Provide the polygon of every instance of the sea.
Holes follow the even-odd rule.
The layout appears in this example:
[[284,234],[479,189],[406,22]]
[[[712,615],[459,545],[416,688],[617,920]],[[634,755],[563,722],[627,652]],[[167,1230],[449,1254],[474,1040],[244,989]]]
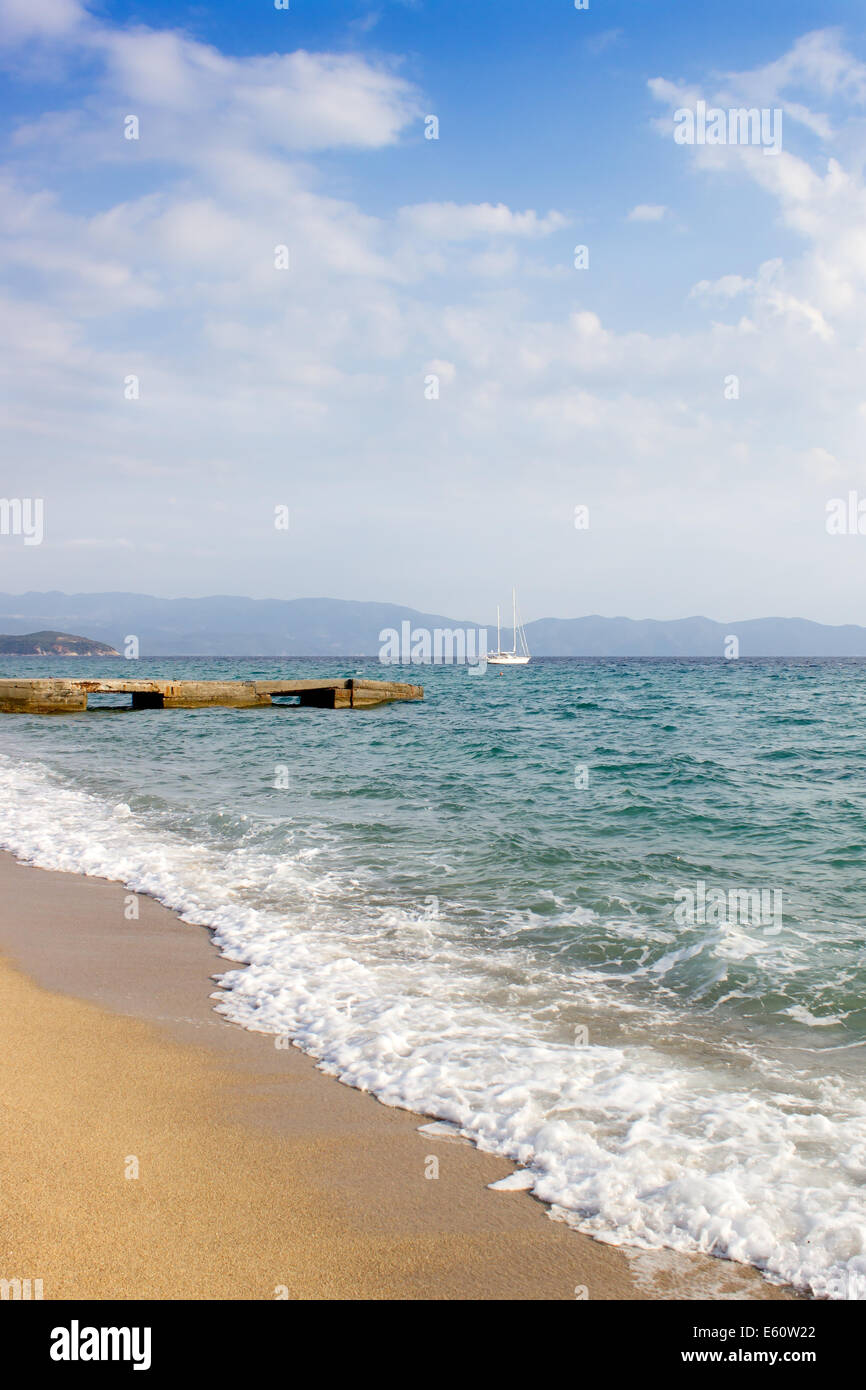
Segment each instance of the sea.
[[[240,1026],[290,1038],[341,1081],[445,1122],[482,1149],[508,1156],[552,1215],[601,1240],[635,1251],[700,1251],[749,1265],[821,1298],[866,1299],[866,663],[854,660],[535,660],[526,668],[480,674],[458,666],[383,667],[374,661],[167,658],[135,662],[135,675],[198,679],[363,676],[423,682],[426,700],[363,711],[276,708],[130,711],[119,696],[92,697],[88,713],[58,717],[0,716],[0,845],[41,867],[117,879],[210,929],[235,962],[215,987],[214,1008]],[[4,675],[118,675],[118,660],[15,658]]]

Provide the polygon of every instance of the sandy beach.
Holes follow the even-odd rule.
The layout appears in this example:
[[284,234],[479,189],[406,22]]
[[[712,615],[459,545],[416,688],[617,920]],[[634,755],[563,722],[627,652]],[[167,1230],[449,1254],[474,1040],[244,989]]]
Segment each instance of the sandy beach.
[[522,1191],[496,1192],[486,1186],[512,1173],[515,1165],[461,1142],[418,1132],[429,1118],[389,1108],[319,1072],[309,1057],[224,1021],[213,1009],[214,976],[228,967],[204,929],[185,924],[150,898],[138,897],[139,920],[126,920],[127,890],[117,883],[32,868],[0,856],[0,1106],[0,1277],[42,1279],[45,1299],[575,1299],[578,1289],[591,1299],[777,1299],[791,1296],[747,1268],[709,1258],[656,1254],[634,1258],[550,1219],[544,1206]]

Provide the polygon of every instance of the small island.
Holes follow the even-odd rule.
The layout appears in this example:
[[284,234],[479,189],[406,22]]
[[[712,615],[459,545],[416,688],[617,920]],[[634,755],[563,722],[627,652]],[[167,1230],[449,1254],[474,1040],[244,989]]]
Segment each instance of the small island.
[[120,655],[112,646],[87,638],[57,631],[41,631],[34,633],[19,635],[0,635],[0,655],[39,656],[110,656],[116,657]]

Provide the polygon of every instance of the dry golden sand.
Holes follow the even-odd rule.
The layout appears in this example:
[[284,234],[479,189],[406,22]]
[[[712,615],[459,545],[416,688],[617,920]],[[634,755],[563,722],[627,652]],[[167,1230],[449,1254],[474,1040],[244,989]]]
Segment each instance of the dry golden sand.
[[[42,1278],[45,1298],[271,1299],[282,1285],[290,1298],[574,1299],[576,1286],[586,1286],[590,1298],[785,1298],[749,1270],[703,1258],[662,1260],[655,1273],[548,1218],[543,1207],[524,1193],[492,1193],[486,1185],[513,1170],[508,1161],[417,1133],[424,1118],[386,1107],[318,1072],[308,1058],[225,1022],[212,1012],[210,974],[225,968],[206,935],[145,898],[137,923],[123,919],[124,890],[117,884],[24,868],[2,854],[0,871],[0,1108],[0,1278]],[[424,1177],[431,1154],[439,1160],[439,1179]],[[140,1176],[125,1176],[134,1155]]]

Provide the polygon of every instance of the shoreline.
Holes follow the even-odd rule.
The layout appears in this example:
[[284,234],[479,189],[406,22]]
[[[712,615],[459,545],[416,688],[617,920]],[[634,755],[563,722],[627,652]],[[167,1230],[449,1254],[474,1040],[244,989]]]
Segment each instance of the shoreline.
[[[0,851],[0,1160],[12,1179],[0,1186],[0,1278],[42,1278],[45,1298],[332,1299],[575,1299],[578,1288],[591,1300],[788,1299],[799,1296],[748,1267],[706,1256],[662,1251],[625,1253],[549,1218],[547,1207],[524,1191],[492,1191],[487,1187],[514,1172],[516,1164],[461,1140],[418,1132],[432,1117],[390,1107],[322,1072],[308,1055],[228,1021],[214,1010],[215,975],[237,967],[213,946],[210,932],[115,881],[37,868]],[[123,915],[130,897],[137,901],[138,920]]]

